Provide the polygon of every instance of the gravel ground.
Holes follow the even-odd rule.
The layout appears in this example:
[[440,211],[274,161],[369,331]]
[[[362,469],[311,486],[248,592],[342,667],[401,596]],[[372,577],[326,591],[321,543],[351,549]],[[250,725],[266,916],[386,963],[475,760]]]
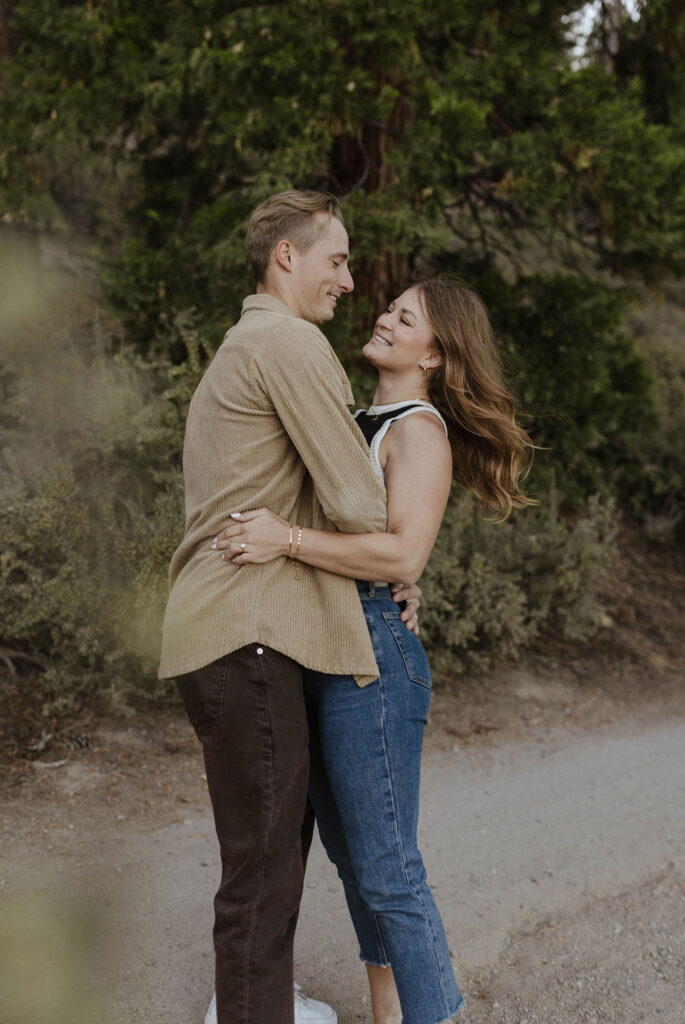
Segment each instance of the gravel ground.
[[[490,742],[473,751],[430,749],[425,757],[422,845],[436,899],[444,917],[458,980],[467,999],[468,1024],[625,1024],[640,1022],[684,1024],[685,1012],[685,720],[671,715],[668,719],[627,719],[587,731],[570,728],[539,729],[525,739]],[[305,897],[298,954],[299,975],[312,991],[334,998],[343,1024],[370,1020],[360,976],[350,991],[349,963],[355,945],[344,924],[328,933],[328,947],[337,950],[323,972],[309,970],[326,944],[326,929],[316,922],[338,920],[325,904],[329,889],[314,876]]]
[[[652,691],[661,695],[621,713],[592,689],[573,694],[567,682],[559,689],[523,677],[508,684],[508,699],[518,703],[518,717],[488,698],[454,724],[459,693],[437,695],[424,760],[421,841],[431,883],[445,922],[470,1024],[685,1023],[685,718],[681,684]],[[5,792],[1,870],[0,1017],[4,1024],[200,1024],[212,989],[211,901],[217,878],[217,850],[197,746],[184,721],[170,718],[155,725],[100,724],[91,731],[91,748],[56,757],[48,751]],[[307,991],[336,1005],[341,1024],[371,1021],[362,970],[336,874],[316,843],[310,860],[296,947],[296,975]]]
[[510,937],[496,964],[470,983],[476,988],[476,999],[471,1001],[470,1021],[503,1024],[553,1024],[619,1022],[657,1022],[680,1024],[685,1020],[685,891],[683,874],[672,861],[654,877],[628,891],[603,898],[589,900],[586,904],[538,921],[535,927]]

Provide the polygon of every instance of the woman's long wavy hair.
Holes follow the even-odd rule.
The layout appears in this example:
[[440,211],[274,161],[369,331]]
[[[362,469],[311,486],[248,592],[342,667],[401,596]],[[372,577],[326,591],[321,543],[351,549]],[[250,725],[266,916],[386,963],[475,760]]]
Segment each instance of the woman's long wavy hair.
[[481,506],[494,508],[498,522],[506,519],[513,509],[538,504],[520,489],[519,482],[528,471],[535,446],[526,432],[516,421],[514,400],[507,390],[487,311],[479,296],[466,283],[455,279],[438,277],[417,282],[413,287],[417,289],[443,359],[439,368],[429,371],[428,387],[430,400],[445,418],[452,452],[454,479],[474,494]]

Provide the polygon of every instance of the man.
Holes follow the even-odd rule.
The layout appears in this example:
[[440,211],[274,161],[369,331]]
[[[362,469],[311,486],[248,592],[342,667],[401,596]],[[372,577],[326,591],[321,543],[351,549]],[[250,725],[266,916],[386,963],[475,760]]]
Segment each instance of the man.
[[361,683],[377,678],[378,670],[354,581],[282,559],[241,568],[220,559],[210,545],[233,511],[264,505],[299,526],[350,532],[383,531],[386,524],[384,488],[371,469],[366,445],[348,409],[354,399],[342,367],[317,325],[332,318],[340,296],[352,290],[347,235],[336,199],[316,193],[290,191],[270,198],[253,213],[248,226],[247,247],[258,290],[244,301],[241,320],[228,333],[196,391],[189,410],[184,448],[187,532],[169,567],[171,588],[165,619],[160,677],[176,677],[188,715],[203,745],[207,779],[221,851],[222,879],[215,900],[216,1004],[219,1024],[288,1024],[294,1020],[292,950],[304,871],[300,832],[305,816],[308,776],[308,738],[300,666],[334,674],[353,674]]

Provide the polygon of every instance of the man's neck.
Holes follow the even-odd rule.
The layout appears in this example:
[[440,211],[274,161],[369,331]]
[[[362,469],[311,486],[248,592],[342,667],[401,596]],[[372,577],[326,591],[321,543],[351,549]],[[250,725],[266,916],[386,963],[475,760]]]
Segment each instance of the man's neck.
[[272,281],[268,281],[263,283],[259,283],[256,288],[256,294],[267,294],[277,299],[283,303],[297,316],[301,318],[301,313],[299,305],[293,295],[287,290],[280,288]]

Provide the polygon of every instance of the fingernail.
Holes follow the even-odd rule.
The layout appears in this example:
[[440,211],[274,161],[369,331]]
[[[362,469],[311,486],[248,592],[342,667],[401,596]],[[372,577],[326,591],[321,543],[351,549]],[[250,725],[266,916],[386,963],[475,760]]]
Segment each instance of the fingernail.
[[229,515],[233,518],[240,518],[241,514],[240,512],[234,512],[236,513],[232,513]]
[[225,561],[226,555],[222,553],[221,557],[223,561],[224,559]]
[[212,550],[216,550],[217,548],[217,544],[215,540],[211,545]]

